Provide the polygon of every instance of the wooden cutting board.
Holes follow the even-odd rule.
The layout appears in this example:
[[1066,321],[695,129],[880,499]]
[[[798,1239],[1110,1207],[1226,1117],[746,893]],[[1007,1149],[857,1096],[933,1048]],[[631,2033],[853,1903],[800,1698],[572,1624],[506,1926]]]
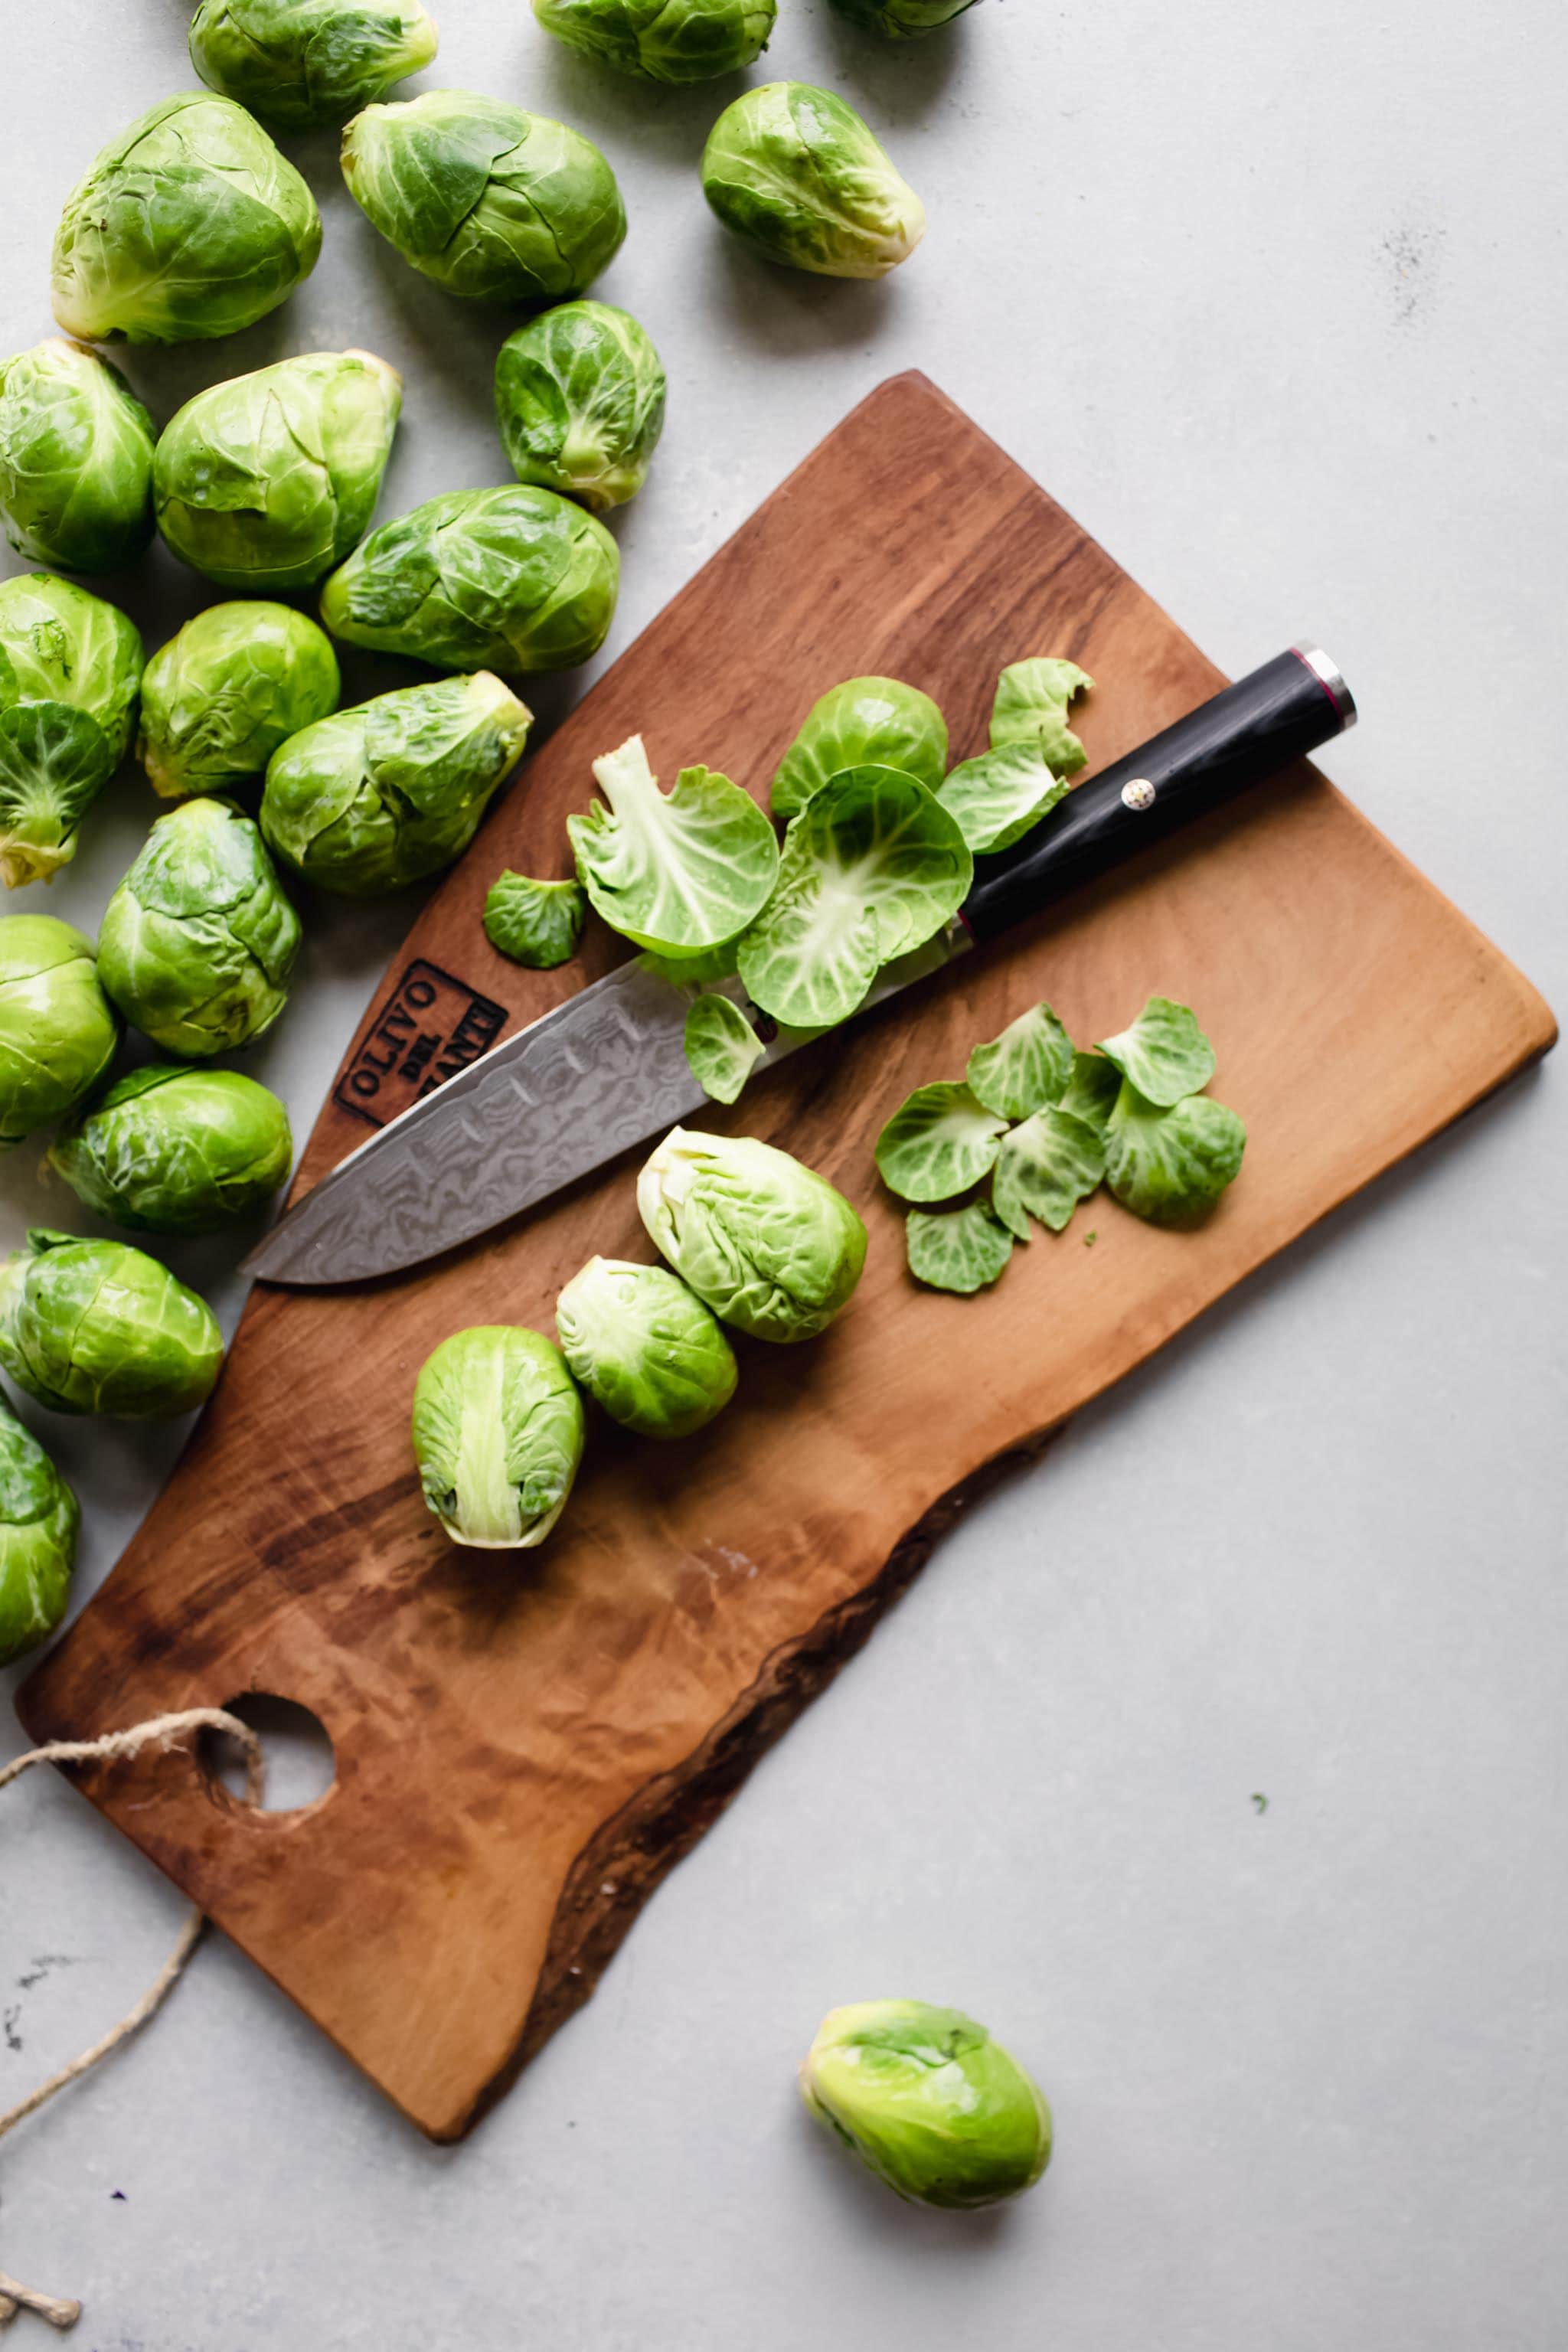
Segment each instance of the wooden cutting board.
[[[565,1522],[542,1552],[510,1557],[452,1548],[420,1501],[406,1433],[414,1376],[436,1340],[466,1324],[508,1318],[550,1330],[556,1291],[590,1255],[650,1256],[634,1210],[635,1155],[510,1229],[408,1276],[342,1293],[254,1293],[220,1385],[176,1474],[109,1581],[19,1697],[34,1738],[79,1737],[257,1689],[303,1702],[331,1733],[336,1784],[302,1812],[254,1815],[182,1755],[81,1777],[85,1792],[217,1921],[426,2133],[456,2137],[584,1999],[658,1881],[729,1801],[756,1758],[856,1648],[991,1464],[1034,1443],[1312,1223],[1551,1045],[1552,1017],[1529,983],[1313,771],[1305,766],[862,1024],[792,1059],[710,1123],[780,1142],[824,1171],[867,1215],[872,1251],[854,1306],[820,1344],[783,1349],[744,1343],[737,1402],[699,1439],[665,1447],[598,1426]],[[949,714],[955,756],[979,750],[996,670],[1028,653],[1069,654],[1101,681],[1081,724],[1095,765],[1117,757],[1219,688],[1221,676],[1109,556],[922,377],[886,383],[821,446],[645,633],[540,751],[413,929],[349,1054],[305,1154],[299,1191],[416,1094],[614,962],[618,943],[593,929],[581,961],[547,976],[521,972],[489,949],[479,915],[495,871],[566,872],[565,813],[587,803],[590,759],[641,730],[661,773],[704,760],[761,792],[811,700],[845,675],[886,671],[927,686]],[[1062,1238],[1037,1236],[992,1294],[965,1302],[917,1290],[903,1270],[900,1213],[877,1184],[870,1150],[880,1123],[916,1083],[962,1075],[969,1047],[1043,996],[1082,1043],[1121,1028],[1156,989],[1195,1005],[1219,1052],[1216,1091],[1249,1125],[1246,1170],[1202,1233],[1159,1233],[1099,1197]],[[1250,650],[1278,652],[1283,614]]]

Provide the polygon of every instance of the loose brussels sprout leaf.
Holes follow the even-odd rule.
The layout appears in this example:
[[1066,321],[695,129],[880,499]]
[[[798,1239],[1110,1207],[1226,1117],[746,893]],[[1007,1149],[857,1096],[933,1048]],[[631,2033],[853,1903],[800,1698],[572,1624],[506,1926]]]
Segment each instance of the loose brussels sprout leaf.
[[494,381],[498,422],[508,461],[520,480],[575,498],[596,514],[625,502],[640,490],[663,428],[668,380],[652,341],[630,313],[601,302],[584,300],[556,306],[510,335],[500,348]]
[[500,488],[446,494],[379,528],[323,586],[321,613],[330,631],[349,642],[457,669],[489,669],[510,677],[565,668],[585,661],[604,641],[614,615],[620,579],[616,543],[597,520],[553,492],[523,484]]
[[47,916],[0,917],[0,1150],[63,1117],[96,1088],[112,1063],[120,1037],[120,1023],[100,983],[90,942],[70,926]]
[[75,1561],[80,1513],[76,1496],[40,1444],[0,1401],[0,1669],[37,1648],[55,1631],[65,1614]]
[[975,1046],[969,1057],[966,1072],[968,1085],[986,1108],[1008,1119],[1021,1119],[1059,1100],[1072,1074],[1075,1055],[1070,1037],[1048,1004],[1040,1002],[1015,1019],[994,1041]]
[[539,23],[568,47],[626,73],[666,83],[694,83],[738,71],[752,64],[766,47],[776,17],[776,0],[532,0]]
[[739,1374],[732,1349],[713,1314],[678,1276],[662,1268],[594,1257],[560,1293],[555,1318],[563,1349],[572,1372],[616,1423],[654,1438],[677,1438],[692,1433],[715,1417],[733,1394]]
[[863,1270],[867,1244],[866,1227],[849,1203],[826,1181],[785,1153],[752,1139],[702,1135],[676,1128],[657,1149],[637,1179],[637,1206],[649,1237],[678,1274],[721,1318],[761,1339],[787,1343],[813,1338],[826,1328],[849,1300]]
[[788,819],[797,814],[830,779],[848,770],[868,765],[900,770],[937,793],[947,772],[948,731],[940,709],[928,695],[898,680],[868,676],[851,679],[833,688],[815,704],[773,779],[770,800],[774,816]]
[[894,39],[925,37],[947,26],[974,4],[974,0],[834,0],[842,14],[858,25]]
[[10,544],[28,560],[68,571],[104,572],[129,566],[144,551],[153,533],[152,468],[155,436],[151,416],[119,372],[96,354],[62,338],[52,338],[0,363],[0,513]]
[[417,0],[201,0],[188,34],[191,59],[204,82],[248,109],[276,131],[291,131],[341,124],[356,110],[384,96],[397,82],[430,64],[437,52],[437,29]]
[[768,819],[745,792],[723,776],[701,766],[682,770],[673,792],[661,794],[639,736],[593,763],[595,779],[605,799],[566,821],[580,878],[596,911],[620,934],[661,955],[685,957],[713,949],[742,932],[768,900],[780,869],[777,845]]
[[479,1549],[529,1549],[541,1545],[562,1515],[582,1458],[586,1433],[582,1402],[559,1350],[540,1333],[520,1327],[495,1326],[468,1328],[446,1339],[425,1361],[415,1387],[412,1443],[426,1503],[454,1542]]
[[944,1209],[932,1213],[912,1209],[906,1217],[906,1247],[910,1273],[925,1286],[966,1296],[994,1284],[1005,1269],[1014,1247],[1013,1236],[987,1202],[978,1200],[957,1209]]
[[114,606],[71,583],[46,573],[0,581],[0,879],[9,887],[51,877],[75,856],[80,822],[123,757],[128,745],[143,662],[141,640],[132,622]]
[[587,905],[584,891],[573,880],[536,880],[507,868],[487,893],[482,924],[492,947],[520,964],[533,970],[551,970],[572,959],[580,942]]
[[371,223],[412,265],[455,294],[493,302],[555,300],[584,292],[615,255],[626,236],[626,213],[615,176],[601,151],[574,130],[508,103],[463,91],[435,89],[405,103],[369,106],[349,124],[342,141],[342,169],[350,192]]
[[938,797],[958,822],[969,848],[976,855],[994,854],[1022,839],[1065,795],[1068,787],[1052,771],[1042,752],[1027,744],[1015,743],[980,755],[955,767],[942,784]]
[[494,793],[522,755],[531,714],[499,678],[482,672],[392,692],[318,722],[285,742],[269,763],[260,810],[261,831],[275,854],[305,879],[337,895],[352,898],[381,897],[449,865],[468,846]]
[[1167,1108],[1201,1090],[1213,1078],[1216,1065],[1213,1048],[1190,1009],[1157,995],[1151,997],[1131,1028],[1100,1044],[1099,1050],[1149,1102]]
[[1038,751],[1058,780],[1068,781],[1087,764],[1087,751],[1067,726],[1067,712],[1076,694],[1092,689],[1093,680],[1074,663],[1063,659],[1036,657],[1012,665],[1002,673],[995,694],[990,730],[994,748],[1023,744]]
[[314,268],[322,237],[320,215],[307,184],[245,108],[201,90],[174,95],[147,111],[100,153],[66,205],[55,238],[52,266],[53,308],[62,328],[85,341],[173,343],[226,335],[248,326],[280,303]]
[[1018,1241],[1029,1241],[1031,1216],[1057,1233],[1065,1229],[1079,1201],[1093,1193],[1106,1173],[1106,1142],[1101,1129],[1057,1108],[1043,1108],[1013,1129],[1005,1139],[997,1161],[992,1194],[994,1212]]
[[974,2021],[955,2010],[909,2000],[885,2000],[838,2008],[826,2018],[801,2068],[801,2089],[807,2111],[835,2132],[868,2168],[905,2200],[943,2209],[972,2209],[994,2203],[1029,2189],[1044,2172],[1051,2153],[1052,2120],[1047,2102],[1025,2070]]
[[185,1235],[216,1233],[258,1213],[287,1179],[292,1163],[292,1140],[287,1112],[276,1095],[246,1076],[225,1070],[149,1065],[128,1073],[57,1138],[47,1157],[85,1205],[125,1229]]
[[834,92],[799,82],[776,82],[748,89],[720,116],[708,141],[700,165],[704,194],[721,223],[773,261],[817,274],[851,278],[879,278],[909,257],[925,233],[925,210],[858,114]]
[[1067,1086],[1055,1107],[1095,1128],[1104,1129],[1121,1090],[1121,1075],[1114,1065],[1097,1054],[1075,1053]]
[[1240,1170],[1246,1141],[1246,1128],[1237,1113],[1206,1097],[1194,1095],[1166,1109],[1146,1100],[1130,1082],[1121,1087],[1105,1133],[1108,1184],[1114,1198],[1133,1213],[1161,1226],[1185,1228],[1200,1223]]
[[108,906],[99,942],[100,977],[110,996],[129,1021],[167,1053],[200,1060],[239,1048],[266,1034],[283,1010],[300,938],[300,920],[282,889],[256,824],[226,802],[201,797],[178,803],[160,818]]
[[837,776],[815,795],[786,832],[776,889],[739,945],[739,971],[754,1003],[793,1028],[830,1026],[857,1010],[882,965],[924,943],[957,912],[973,881],[973,860],[956,822],[931,793],[907,773],[870,765]]
[[171,1419],[202,1404],[216,1381],[224,1357],[220,1329],[207,1304],[154,1259],[124,1243],[81,1239],[47,1229],[33,1229],[24,1248],[0,1263],[0,1363],[18,1386],[39,1402],[59,1412],[134,1419]]
[[710,1098],[731,1105],[738,1099],[752,1067],[764,1051],[763,1045],[738,1005],[722,993],[700,995],[688,1011],[684,1030],[684,1048],[688,1065],[700,1086]]
[[903,1200],[923,1202],[948,1201],[980,1181],[995,1163],[1007,1126],[1007,1118],[994,1115],[966,1084],[934,1083],[912,1092],[880,1131],[874,1152],[882,1181]]
[[336,709],[341,684],[337,657],[325,633],[306,615],[280,603],[240,601],[212,605],[187,623],[150,661],[142,677],[138,755],[157,793],[168,799],[235,792],[262,776],[272,753],[290,737]]

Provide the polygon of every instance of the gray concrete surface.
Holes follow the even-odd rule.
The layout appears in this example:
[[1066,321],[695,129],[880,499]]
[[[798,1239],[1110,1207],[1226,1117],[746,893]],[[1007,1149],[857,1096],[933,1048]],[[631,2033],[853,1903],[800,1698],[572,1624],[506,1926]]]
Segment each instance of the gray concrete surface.
[[[910,1597],[655,1901],[594,2002],[465,2147],[425,2147],[244,1959],[215,1942],[153,2032],[0,2152],[0,2266],[87,2297],[86,2352],[277,2352],[537,2346],[557,2352],[799,2352],[808,2345],[1097,2352],[1554,2352],[1568,2337],[1568,2087],[1562,1073],[1548,1064],[1327,1225],[1091,1412],[946,1543]],[[1302,628],[1322,635],[1352,677],[1365,724],[1327,763],[1373,819],[1555,998],[1568,998],[1563,913],[1563,21],[1545,0],[1477,17],[1450,0],[1324,0],[1315,8],[987,0],[949,37],[895,51],[844,29],[821,0],[784,0],[768,69],[833,83],[860,101],[930,205],[926,250],[879,289],[772,276],[721,243],[693,176],[701,137],[729,89],[660,96],[605,79],[545,41],[521,0],[445,0],[439,80],[519,97],[599,137],[625,179],[634,233],[601,289],[647,319],[671,369],[671,423],[649,489],[619,525],[627,564],[613,656],[852,401],[897,367],[924,366],[1237,672]],[[1057,2105],[1059,2153],[1041,2191],[1002,2216],[954,2221],[905,2210],[813,2137],[793,2105],[792,2066],[828,2004],[890,1990],[963,2002],[1028,2056]],[[368,342],[407,369],[409,402],[382,510],[501,473],[488,410],[494,322],[452,305],[381,247],[347,202],[326,139],[298,147],[328,217],[323,263],[289,309],[235,341],[133,359],[153,405],[292,349]],[[0,1818],[0,2106],[100,2031],[155,1971],[180,1909],[172,1890],[63,1788],[31,1780]],[[175,0],[9,0],[0,168],[0,349],[47,331],[47,257],[59,201],[99,143],[189,75]],[[310,939],[307,986],[263,1059],[304,1128],[408,908],[335,920]],[[88,1507],[82,1596],[105,1574],[172,1461],[178,1437],[49,1423]],[[128,775],[48,905],[91,928],[153,811]],[[195,581],[155,563],[131,600],[153,644],[204,599]],[[8,1234],[46,1209],[27,1149],[0,1171]],[[234,1315],[226,1251],[181,1254]]]

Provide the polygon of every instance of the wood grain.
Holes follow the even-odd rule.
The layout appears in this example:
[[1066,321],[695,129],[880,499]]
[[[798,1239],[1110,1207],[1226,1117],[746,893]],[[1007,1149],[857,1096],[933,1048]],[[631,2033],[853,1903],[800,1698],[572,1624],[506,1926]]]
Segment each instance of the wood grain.
[[[82,1780],[86,1790],[427,2133],[455,2137],[588,1991],[647,1895],[731,1795],[753,1760],[855,1647],[975,1483],[1105,1388],[1265,1260],[1551,1044],[1551,1013],[1522,978],[1317,774],[1304,766],[890,1009],[790,1060],[712,1123],[784,1142],[844,1188],[868,1219],[871,1258],[855,1305],[819,1345],[773,1349],[744,1343],[738,1401],[700,1440],[664,1448],[598,1427],[568,1518],[542,1553],[510,1559],[451,1548],[419,1500],[405,1432],[416,1367],[445,1332],[499,1317],[550,1328],[556,1290],[591,1253],[647,1256],[626,1162],[484,1242],[405,1277],[347,1292],[253,1295],[221,1384],[177,1473],[110,1580],[20,1696],[34,1737],[84,1736],[154,1713],[267,1689],[313,1707],[336,1743],[337,1783],[305,1812],[256,1818],[179,1757]],[[1121,754],[1219,687],[1220,675],[1103,551],[921,377],[885,383],[802,467],[672,604],[544,746],[417,924],[352,1048],[304,1158],[307,1184],[437,1071],[538,1013],[616,959],[603,930],[559,973],[526,975],[488,948],[478,917],[495,871],[564,872],[563,815],[586,802],[590,758],[640,729],[662,773],[701,759],[762,790],[809,701],[845,674],[891,671],[928,686],[950,714],[956,756],[978,749],[997,667],[1034,651],[1072,655],[1102,681],[1082,729],[1097,765]],[[876,1183],[870,1147],[881,1121],[913,1084],[962,1073],[970,1045],[1046,996],[1081,1041],[1121,1028],[1156,988],[1194,1004],[1218,1045],[1218,1092],[1249,1124],[1246,1171],[1201,1234],[1168,1235],[1094,1202],[1098,1246],[1040,1235],[976,1303],[917,1291],[903,1271],[899,1213]]]

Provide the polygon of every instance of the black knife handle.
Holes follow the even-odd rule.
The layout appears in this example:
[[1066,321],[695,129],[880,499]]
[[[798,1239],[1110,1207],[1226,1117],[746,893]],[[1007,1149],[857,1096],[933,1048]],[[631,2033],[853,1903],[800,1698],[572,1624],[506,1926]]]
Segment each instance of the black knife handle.
[[976,859],[974,882],[961,918],[978,943],[994,938],[1065,894],[1336,737],[1356,722],[1354,701],[1337,667],[1318,649],[1300,646],[1280,654],[1068,794],[1039,825],[1011,849]]

